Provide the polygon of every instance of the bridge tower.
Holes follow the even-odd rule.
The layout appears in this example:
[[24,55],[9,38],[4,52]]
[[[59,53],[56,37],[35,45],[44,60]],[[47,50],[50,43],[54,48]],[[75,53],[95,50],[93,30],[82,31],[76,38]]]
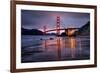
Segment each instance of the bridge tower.
[[57,30],[57,35],[60,35],[60,16],[57,16],[56,28],[57,29],[56,32]]
[[44,32],[44,36],[46,33],[46,25],[44,25],[43,27],[44,31],[43,29]]

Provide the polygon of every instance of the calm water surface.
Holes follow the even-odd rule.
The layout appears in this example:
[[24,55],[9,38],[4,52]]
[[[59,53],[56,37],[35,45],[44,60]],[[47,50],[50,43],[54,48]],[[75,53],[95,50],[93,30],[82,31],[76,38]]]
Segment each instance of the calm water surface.
[[62,61],[66,60],[64,61],[71,60],[85,60],[90,58],[90,37],[86,36],[72,37],[65,37],[49,36],[34,36],[28,35],[24,35],[23,34],[22,39],[21,43],[22,43],[21,47],[22,45],[21,50],[21,61],[22,63],[33,62],[40,62],[55,61]]

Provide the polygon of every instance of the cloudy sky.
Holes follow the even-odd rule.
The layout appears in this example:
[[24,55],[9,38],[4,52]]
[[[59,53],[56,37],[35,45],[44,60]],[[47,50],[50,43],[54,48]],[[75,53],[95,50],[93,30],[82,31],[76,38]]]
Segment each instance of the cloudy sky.
[[62,12],[48,11],[41,11],[27,10],[21,10],[21,24],[23,28],[32,29],[38,29],[43,30],[43,26],[46,25],[47,29],[51,29],[56,28],[56,20],[57,16],[60,16],[60,20],[61,26],[60,24],[61,28],[63,28],[76,27],[77,28],[82,26],[88,22],[89,20],[90,22],[90,14],[88,13],[82,13],[68,12]]

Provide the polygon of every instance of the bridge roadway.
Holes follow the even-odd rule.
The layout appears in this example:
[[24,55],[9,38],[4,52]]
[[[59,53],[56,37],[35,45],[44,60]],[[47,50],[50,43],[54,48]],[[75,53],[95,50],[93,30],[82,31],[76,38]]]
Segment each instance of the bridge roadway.
[[60,28],[62,29],[56,29],[46,30],[45,32],[55,31],[60,30],[70,30],[79,29],[81,28],[66,28],[68,29],[64,28]]

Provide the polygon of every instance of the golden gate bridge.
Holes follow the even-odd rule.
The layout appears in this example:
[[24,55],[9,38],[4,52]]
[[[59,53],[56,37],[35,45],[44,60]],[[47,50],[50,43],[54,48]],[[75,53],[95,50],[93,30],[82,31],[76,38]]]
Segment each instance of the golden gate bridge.
[[48,30],[47,31],[47,26],[45,26],[47,25],[43,26],[43,31],[44,35],[48,33],[48,32],[55,31],[56,31],[57,36],[58,35],[61,35],[61,32],[60,34],[61,30],[64,30],[66,34],[66,35],[70,36],[75,34],[76,30],[77,32],[79,28],[69,27],[71,28],[61,28],[60,25],[61,25],[60,20],[60,16],[57,16],[56,24],[56,28]]

